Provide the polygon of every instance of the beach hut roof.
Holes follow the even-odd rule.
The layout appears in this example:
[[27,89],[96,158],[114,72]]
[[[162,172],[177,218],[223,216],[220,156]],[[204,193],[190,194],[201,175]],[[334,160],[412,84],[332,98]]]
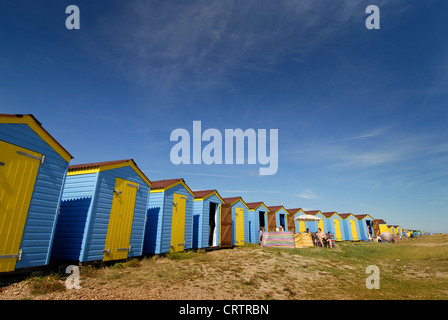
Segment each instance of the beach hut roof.
[[74,158],[58,141],[45,130],[40,122],[31,114],[0,114],[0,123],[8,123],[27,124],[38,135],[54,149],[63,159],[69,162]]
[[303,211],[307,214],[312,215],[317,215],[319,213],[323,213],[319,210],[312,210],[308,211]]
[[276,212],[282,209],[283,208],[286,212],[286,209],[282,206],[284,205],[279,205],[281,206],[269,206],[268,209],[272,212]]
[[340,217],[344,219],[348,218],[350,215],[355,216],[351,213],[343,213],[339,214]]
[[267,209],[270,209],[262,202],[254,202],[250,203],[246,203],[247,207],[251,210],[255,210],[261,206],[263,206]]
[[133,159],[125,159],[123,160],[119,160],[99,162],[93,163],[70,165],[68,170],[69,174],[73,174],[80,173],[78,174],[90,173],[108,170],[119,168],[127,166],[131,166],[144,181],[150,186],[152,185],[151,181],[147,178],[145,174],[142,172]]
[[298,213],[300,211],[304,212],[302,208],[294,208],[292,209],[286,209],[286,211],[290,214],[294,215]]
[[358,215],[353,215],[357,218],[359,219],[357,220],[361,220],[367,217],[372,218],[370,219],[374,219],[368,214],[360,214]]
[[214,190],[205,190],[195,191],[193,192],[194,196],[194,198],[198,200],[200,199],[202,200],[211,196],[215,194],[223,203],[224,201],[217,191],[218,190],[212,189]]
[[182,184],[189,193],[194,197],[194,194],[192,190],[186,185],[185,181],[181,178],[176,178],[178,179],[168,179],[164,180],[152,181],[151,190],[152,193],[154,191],[167,190],[179,184]]
[[373,221],[378,221],[379,224],[388,224],[382,219],[376,219]]
[[244,205],[244,207],[245,205],[247,209],[248,208],[247,204],[244,201],[240,196],[236,197],[233,197],[223,198],[224,203],[227,204],[233,205],[234,204],[239,201],[241,201]]
[[322,212],[323,215],[327,218],[329,218],[334,215],[338,213],[336,212]]

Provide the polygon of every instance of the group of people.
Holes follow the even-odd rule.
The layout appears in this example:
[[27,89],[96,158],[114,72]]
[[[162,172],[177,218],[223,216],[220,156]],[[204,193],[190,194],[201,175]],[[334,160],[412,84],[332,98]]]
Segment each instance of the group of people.
[[[315,234],[317,239],[322,246],[323,247],[328,244],[331,247],[329,248],[333,248],[333,243],[330,237],[326,234],[319,228],[318,227],[316,234]],[[261,247],[262,244],[263,233],[265,230],[265,228],[263,227],[260,228],[259,239],[259,243]],[[306,232],[307,233],[309,233],[309,229],[307,227]],[[279,231],[283,231],[283,229],[280,225],[281,230],[280,228]]]

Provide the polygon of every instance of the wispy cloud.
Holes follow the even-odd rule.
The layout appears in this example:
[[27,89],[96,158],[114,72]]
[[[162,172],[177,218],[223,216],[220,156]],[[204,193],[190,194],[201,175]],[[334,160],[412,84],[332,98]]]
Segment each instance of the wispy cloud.
[[305,189],[299,194],[295,194],[294,196],[299,198],[308,200],[312,199],[316,199],[319,197],[316,194],[309,189]]
[[327,141],[327,143],[340,142],[345,142],[347,141],[360,140],[375,137],[385,134],[387,130],[386,128],[380,128],[367,133],[350,137],[340,138]]
[[240,176],[231,175],[215,174],[203,173],[183,172],[166,171],[160,170],[151,170],[152,172],[159,173],[164,173],[164,174],[168,173],[172,176],[198,176],[211,177],[215,177],[236,179],[242,179],[246,177]]
[[448,160],[448,144],[440,141],[438,137],[428,134],[420,134],[410,133],[406,131],[397,131],[391,130],[388,133],[384,128],[364,134],[356,135],[350,137],[325,141],[310,141],[300,142],[295,148],[291,148],[286,152],[290,155],[296,155],[292,159],[296,158],[302,161],[325,164],[323,165],[337,169],[345,169],[368,168],[393,165],[399,165],[403,168],[415,167],[416,166],[426,168],[429,166],[433,168],[438,167],[443,168],[443,164]]
[[277,190],[221,190],[218,192],[223,193],[266,193],[277,194],[281,192]]
[[182,89],[203,88],[220,85],[231,85],[226,80],[228,76],[238,73],[274,72],[276,66],[289,60],[303,61],[320,45],[329,41],[336,41],[342,30],[346,30],[364,14],[363,0],[343,0],[335,2],[307,0],[297,1],[293,0],[257,1],[236,1],[216,0],[187,2],[179,1],[130,1],[122,5],[119,13],[104,17],[101,23],[101,31],[112,43],[104,54],[120,66],[145,82],[160,86],[180,85]]

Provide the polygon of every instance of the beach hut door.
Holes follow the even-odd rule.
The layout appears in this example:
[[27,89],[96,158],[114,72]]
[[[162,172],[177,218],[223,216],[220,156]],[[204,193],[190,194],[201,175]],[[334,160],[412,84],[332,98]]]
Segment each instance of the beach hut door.
[[269,212],[267,216],[268,218],[268,232],[275,231],[276,229],[276,225],[275,212],[271,211],[272,212]]
[[287,230],[289,231],[293,231],[295,234],[295,224],[293,218],[294,220],[294,216],[292,214],[288,214],[287,217]]
[[232,206],[229,204],[221,204],[221,228],[220,226],[221,234],[221,246],[232,246]]
[[217,223],[218,209],[219,205],[216,203],[210,202],[209,213],[209,232],[208,245],[211,246],[218,246],[217,239]]
[[0,214],[0,272],[14,271],[16,266],[17,261],[20,261],[22,253],[20,247],[22,237],[36,178],[41,161],[42,155],[32,151],[1,141],[0,142]]
[[380,229],[378,221],[373,221],[372,223],[373,231],[373,235],[375,238],[379,236],[380,232]]
[[185,227],[186,205],[187,197],[184,195],[174,193],[173,196],[172,224],[170,250],[170,252],[180,252],[184,250],[185,244]]
[[334,225],[336,241],[342,241],[340,225],[340,223],[339,219],[334,218],[336,219],[332,220],[334,221]]
[[103,261],[126,259],[128,256],[130,249],[130,239],[136,198],[138,187],[137,183],[125,180],[120,178],[116,178],[115,186],[113,192],[113,197],[104,251],[103,252]]
[[352,241],[358,241],[358,238],[356,226],[356,222],[354,220],[350,220],[350,224],[352,235]]
[[279,226],[281,226],[284,232],[285,231],[287,230],[286,227],[285,220],[285,216],[284,214],[280,214],[279,217]]
[[265,212],[263,211],[259,211],[259,220],[260,230],[263,226],[265,229],[263,230],[268,231],[266,230],[265,221]]
[[324,224],[323,220],[324,219],[318,221],[318,228],[320,228],[322,232],[325,232],[324,228]]
[[245,240],[244,237],[244,209],[242,208],[236,208],[236,245],[239,246],[244,245]]

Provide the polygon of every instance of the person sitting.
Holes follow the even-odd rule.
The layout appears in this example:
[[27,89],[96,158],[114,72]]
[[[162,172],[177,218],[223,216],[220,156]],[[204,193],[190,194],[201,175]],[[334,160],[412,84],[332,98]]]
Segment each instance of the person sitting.
[[316,235],[318,239],[322,246],[323,247],[328,243],[332,249],[333,247],[333,245],[331,240],[324,232],[323,233],[319,227],[317,230],[317,231]]

